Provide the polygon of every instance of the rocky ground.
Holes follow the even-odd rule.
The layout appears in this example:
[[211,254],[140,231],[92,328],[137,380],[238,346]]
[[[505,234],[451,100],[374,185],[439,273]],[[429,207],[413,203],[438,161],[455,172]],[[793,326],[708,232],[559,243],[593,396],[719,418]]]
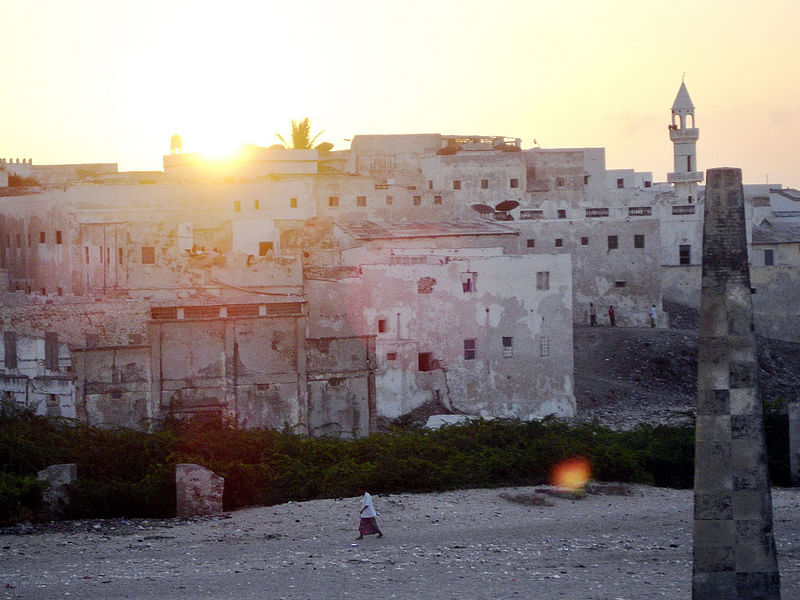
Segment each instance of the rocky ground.
[[[212,518],[157,521],[81,521],[50,528],[27,529],[28,534],[0,535],[0,598],[42,600],[55,598],[164,600],[173,598],[262,599],[335,599],[373,600],[380,598],[508,599],[512,598],[621,600],[650,598],[685,599],[691,596],[691,491],[632,486],[626,496],[624,487],[613,495],[592,494],[578,500],[548,496],[533,505],[514,501],[538,496],[534,488],[457,491],[439,494],[377,496],[375,500],[384,537],[355,541],[358,518],[358,499],[321,500],[242,510]],[[784,600],[800,597],[800,489],[775,489],[772,494]]]
[[[575,391],[577,406],[577,421],[596,421],[617,429],[628,429],[642,422],[670,424],[690,423],[694,413],[696,399],[698,327],[697,312],[675,305],[666,305],[673,327],[665,329],[576,326],[574,331]],[[761,392],[763,400],[773,404],[800,399],[800,343],[794,343],[758,338]]]

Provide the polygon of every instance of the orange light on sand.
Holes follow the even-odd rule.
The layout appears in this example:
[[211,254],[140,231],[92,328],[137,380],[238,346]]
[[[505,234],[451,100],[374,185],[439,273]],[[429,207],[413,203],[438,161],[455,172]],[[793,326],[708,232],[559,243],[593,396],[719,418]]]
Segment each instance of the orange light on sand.
[[577,490],[583,488],[589,479],[591,472],[591,466],[587,458],[581,457],[574,457],[557,463],[552,469],[550,479],[552,485],[565,488],[572,490]]

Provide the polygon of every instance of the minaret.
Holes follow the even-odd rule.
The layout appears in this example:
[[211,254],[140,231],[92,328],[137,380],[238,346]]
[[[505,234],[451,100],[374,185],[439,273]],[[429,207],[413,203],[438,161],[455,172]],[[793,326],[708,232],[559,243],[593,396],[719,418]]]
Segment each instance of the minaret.
[[668,182],[673,184],[676,198],[679,203],[691,203],[697,201],[697,184],[703,180],[703,173],[698,171],[696,159],[696,143],[699,137],[699,129],[695,127],[694,114],[694,106],[683,80],[671,110],[671,123],[669,127],[670,138],[674,145],[674,172],[667,174]]

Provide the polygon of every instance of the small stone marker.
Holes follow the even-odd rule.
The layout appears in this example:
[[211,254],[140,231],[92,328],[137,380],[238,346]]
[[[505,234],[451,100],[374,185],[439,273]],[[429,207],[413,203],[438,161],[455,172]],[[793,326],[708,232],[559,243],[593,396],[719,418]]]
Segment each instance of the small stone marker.
[[39,480],[45,481],[50,485],[47,489],[43,491],[42,497],[45,504],[52,513],[56,516],[62,516],[65,507],[69,504],[69,494],[67,486],[77,481],[77,465],[74,463],[64,464],[52,465],[43,470],[38,472],[37,476]]
[[223,501],[224,479],[211,471],[199,465],[191,464],[177,464],[176,469],[176,513],[178,517],[187,517],[214,514],[220,514],[223,510]]

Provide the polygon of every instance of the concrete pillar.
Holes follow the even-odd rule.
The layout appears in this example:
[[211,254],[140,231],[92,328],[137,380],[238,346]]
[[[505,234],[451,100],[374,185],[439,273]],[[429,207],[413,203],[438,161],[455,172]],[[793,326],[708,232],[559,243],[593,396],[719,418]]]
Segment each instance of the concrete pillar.
[[758,366],[754,331],[745,228],[744,202],[740,169],[722,168],[708,170],[707,175],[703,245],[694,492],[694,532],[692,594],[694,600],[733,600],[754,598],[776,600],[780,599],[780,581],[773,533],[772,506],[768,475],[762,408],[758,390]]
[[800,486],[800,401],[795,401],[788,404],[788,417],[790,456],[791,484],[794,486]]

